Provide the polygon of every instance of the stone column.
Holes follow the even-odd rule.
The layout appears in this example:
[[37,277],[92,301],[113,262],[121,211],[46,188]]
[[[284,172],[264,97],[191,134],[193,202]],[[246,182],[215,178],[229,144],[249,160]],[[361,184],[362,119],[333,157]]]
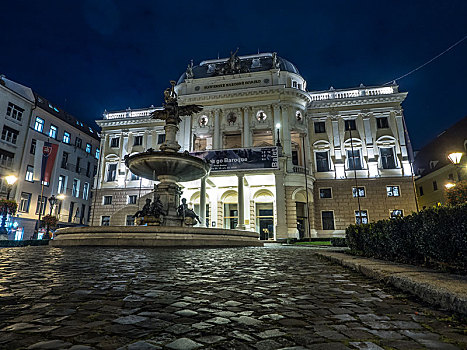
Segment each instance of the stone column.
[[220,135],[220,126],[219,109],[215,109],[214,112],[214,149],[218,150],[219,149],[221,148]]
[[244,182],[243,184],[244,179],[244,175],[243,174],[239,174],[237,175],[238,179],[238,223],[236,229],[244,230],[245,228],[245,223],[244,204]]
[[[276,196],[275,200],[276,204],[276,219],[275,240],[284,240],[288,238],[288,230],[286,220],[286,199],[284,181],[284,174],[282,171],[275,174],[275,182]],[[284,168],[283,160],[281,160],[281,170],[283,166]]]
[[243,124],[243,147],[247,148],[251,146],[250,139],[250,127],[249,122],[250,124],[249,115],[249,107],[245,107],[247,108],[243,108],[244,115]]
[[199,226],[200,227],[206,227],[206,177],[202,177],[201,179],[200,194],[200,218],[201,222]]

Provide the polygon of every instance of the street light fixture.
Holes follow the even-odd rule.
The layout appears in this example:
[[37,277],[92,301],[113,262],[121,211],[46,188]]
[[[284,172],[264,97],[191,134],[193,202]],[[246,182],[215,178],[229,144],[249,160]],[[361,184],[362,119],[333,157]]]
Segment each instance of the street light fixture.
[[53,215],[53,210],[58,200],[53,194],[49,199],[50,209],[50,215]]
[[451,162],[454,166],[455,165],[458,178],[459,181],[463,180],[461,179],[460,164],[463,153],[461,152],[453,152],[449,154],[448,153],[448,158]]
[[16,182],[19,179],[14,175],[9,175],[5,177],[5,179],[8,185],[7,194],[7,200],[9,200],[10,195],[12,188],[12,187]]
[[279,123],[276,124],[277,135],[276,146],[281,147],[282,147],[280,140],[280,130],[281,124]]

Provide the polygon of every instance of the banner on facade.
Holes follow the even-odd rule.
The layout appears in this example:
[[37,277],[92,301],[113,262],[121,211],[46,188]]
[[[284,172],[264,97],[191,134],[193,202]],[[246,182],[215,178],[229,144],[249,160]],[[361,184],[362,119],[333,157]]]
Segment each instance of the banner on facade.
[[210,150],[192,153],[192,155],[205,159],[210,164],[212,172],[220,171],[241,170],[264,169],[278,169],[278,151],[277,147],[257,147],[255,148],[234,149],[220,150]]
[[33,181],[39,181],[50,182],[50,180],[55,161],[56,156],[58,151],[58,144],[53,144],[49,142],[45,142],[38,140],[36,143],[36,147],[34,163],[34,170]]

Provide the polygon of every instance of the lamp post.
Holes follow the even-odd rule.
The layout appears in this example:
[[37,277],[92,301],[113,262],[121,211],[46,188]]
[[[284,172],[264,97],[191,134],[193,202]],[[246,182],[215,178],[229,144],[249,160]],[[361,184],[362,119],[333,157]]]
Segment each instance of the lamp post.
[[[7,233],[8,235],[8,233],[5,226],[8,213],[8,205],[6,202],[1,209],[1,213],[2,215],[1,219],[0,232],[0,239],[8,239]],[[13,186],[17,180],[18,178],[14,175],[10,175],[5,177],[5,179],[7,183],[7,196],[6,200],[8,201],[9,200],[11,191]]]
[[463,153],[461,152],[455,152],[448,154],[448,158],[453,165],[455,165],[458,178],[458,182],[459,181],[463,180],[461,179],[460,166],[461,159],[463,155]]
[[8,175],[10,176],[6,176],[5,179],[8,185],[7,192],[7,200],[9,200],[10,194],[13,186],[16,182],[19,179],[14,175]]
[[53,194],[49,199],[50,211],[50,215],[53,215],[53,211],[58,200]]

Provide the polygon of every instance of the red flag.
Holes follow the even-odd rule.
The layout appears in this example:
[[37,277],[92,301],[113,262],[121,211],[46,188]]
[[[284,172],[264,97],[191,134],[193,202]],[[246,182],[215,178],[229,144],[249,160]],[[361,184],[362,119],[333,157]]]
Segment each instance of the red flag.
[[52,173],[55,161],[56,156],[58,151],[58,145],[47,142],[45,142],[43,148],[43,152],[41,172],[41,177],[42,181],[49,183],[50,182],[50,178]]

